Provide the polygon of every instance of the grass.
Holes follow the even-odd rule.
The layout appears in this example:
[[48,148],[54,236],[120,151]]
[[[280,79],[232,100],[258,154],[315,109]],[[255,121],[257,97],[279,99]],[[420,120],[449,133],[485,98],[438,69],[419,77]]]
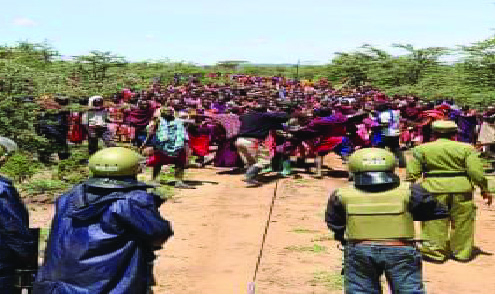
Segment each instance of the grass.
[[283,248],[290,251],[299,252],[310,252],[318,254],[319,253],[326,253],[327,249],[325,246],[317,245],[319,244],[315,244],[312,246],[290,246]]
[[[172,167],[168,173],[165,169],[161,174],[159,179],[160,185],[155,188],[149,190],[149,191],[158,195],[164,199],[169,199],[173,198],[174,192],[174,188],[168,184],[175,179],[173,173],[173,169]],[[138,181],[149,183],[151,178],[152,169],[148,167],[144,172],[138,175]]]
[[68,188],[69,185],[65,182],[57,179],[32,179],[22,185],[23,188],[28,194],[33,195],[51,193],[60,191]]
[[310,241],[315,242],[332,241],[333,239],[333,237],[329,234],[325,234],[317,236]]
[[50,230],[49,228],[41,228],[40,231],[39,243],[39,247],[38,248],[40,252],[45,250],[48,239],[49,234]]
[[309,184],[309,180],[304,178],[298,178],[300,179],[295,179],[294,181],[297,186],[302,186],[300,187],[307,186]]
[[298,233],[316,233],[320,231],[307,229],[301,228],[296,228],[292,230],[291,231],[291,232]]
[[326,287],[329,291],[335,291],[342,290],[343,286],[343,280],[342,276],[339,272],[333,271],[334,272],[326,271],[318,271],[314,273],[313,274],[313,278],[309,283],[313,286],[322,285]]

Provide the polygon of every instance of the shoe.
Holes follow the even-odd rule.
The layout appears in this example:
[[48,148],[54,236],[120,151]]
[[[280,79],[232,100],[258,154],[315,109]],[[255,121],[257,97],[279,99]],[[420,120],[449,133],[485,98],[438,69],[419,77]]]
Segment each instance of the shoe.
[[261,185],[261,183],[255,179],[244,179],[242,180],[248,184],[248,187],[257,187]]
[[270,167],[264,169],[260,172],[263,173],[269,173],[273,171],[274,170]]
[[259,173],[261,170],[262,169],[258,167],[253,165],[247,169],[246,174],[245,172],[246,179],[255,179],[255,178]]
[[422,260],[426,262],[437,264],[441,264],[445,263],[448,259],[447,258],[442,260],[438,260],[425,255],[422,255]]
[[180,189],[195,189],[195,187],[188,185],[185,183],[181,181],[177,181],[174,187]]

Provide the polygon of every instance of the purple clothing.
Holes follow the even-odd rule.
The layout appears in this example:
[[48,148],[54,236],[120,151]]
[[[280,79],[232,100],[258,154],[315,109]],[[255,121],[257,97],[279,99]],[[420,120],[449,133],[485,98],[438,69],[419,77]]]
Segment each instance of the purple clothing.
[[459,141],[467,143],[474,143],[475,137],[475,132],[476,126],[478,122],[476,116],[472,116],[460,115],[457,120],[458,127],[459,133],[458,135]]
[[225,113],[226,109],[226,104],[222,103],[214,102],[216,103],[212,103],[211,109],[215,109],[217,110],[219,114],[221,114]]
[[239,119],[239,116],[232,114],[220,114],[216,115],[213,115],[212,118],[216,121],[220,123],[225,129],[226,131],[226,135],[227,139],[232,138],[238,134],[240,130],[241,123]]
[[233,140],[227,140],[219,145],[218,150],[215,155],[214,162],[214,167],[242,167],[243,163],[242,159],[238,153],[236,148],[234,145]]
[[347,118],[338,112],[337,114],[326,117],[313,119],[307,126],[298,131],[294,133],[294,137],[302,140],[306,140],[315,138],[321,136],[327,137],[344,136],[346,135],[346,126]]

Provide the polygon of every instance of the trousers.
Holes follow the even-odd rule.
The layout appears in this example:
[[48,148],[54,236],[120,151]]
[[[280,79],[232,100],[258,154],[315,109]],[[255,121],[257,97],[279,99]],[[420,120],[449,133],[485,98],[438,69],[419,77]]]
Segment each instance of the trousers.
[[470,260],[474,243],[474,229],[476,208],[473,199],[473,195],[470,191],[469,193],[434,194],[435,199],[449,208],[450,218],[422,222],[421,230],[423,242],[420,249],[422,254],[428,258],[439,262],[447,260],[452,254],[456,260]]
[[380,276],[384,273],[392,292],[402,294],[423,294],[425,291],[422,280],[422,262],[420,253],[416,248],[407,246],[399,247],[376,245],[355,245],[349,244],[345,247],[344,256],[344,290],[346,294],[357,294],[361,293],[376,294],[382,293],[382,287],[380,283]]
[[241,157],[243,161],[248,167],[255,166],[261,169],[265,166],[270,165],[271,162],[269,150],[264,146],[263,141],[255,138],[245,138],[241,137],[237,139],[235,144],[237,148],[238,152]]

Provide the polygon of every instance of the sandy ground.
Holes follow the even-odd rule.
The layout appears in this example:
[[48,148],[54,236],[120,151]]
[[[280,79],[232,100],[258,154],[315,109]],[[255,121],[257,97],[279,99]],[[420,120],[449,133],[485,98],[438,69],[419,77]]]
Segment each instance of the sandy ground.
[[[259,188],[245,188],[241,175],[230,175],[220,174],[221,168],[189,169],[188,180],[208,181],[198,185],[196,190],[176,190],[175,196],[160,208],[162,215],[173,223],[175,234],[158,253],[155,269],[156,284],[154,293],[247,293],[248,282],[252,282],[264,230],[276,182],[272,174],[265,175],[267,183]],[[333,156],[327,156],[326,163],[335,170],[321,180],[314,179],[308,174],[302,174],[300,179],[291,178],[279,179],[277,185],[277,195],[261,261],[255,284],[257,293],[342,293],[342,279],[340,275],[342,252],[337,248],[338,244],[332,240],[324,220],[324,213],[329,193],[334,189],[347,184],[347,178],[339,159]],[[494,293],[495,254],[495,207],[487,208],[481,203],[481,197],[477,194],[476,244],[481,250],[479,255],[469,263],[450,261],[440,265],[424,262],[424,278],[428,293]],[[52,205],[29,205],[32,226],[48,227],[53,213]]]

